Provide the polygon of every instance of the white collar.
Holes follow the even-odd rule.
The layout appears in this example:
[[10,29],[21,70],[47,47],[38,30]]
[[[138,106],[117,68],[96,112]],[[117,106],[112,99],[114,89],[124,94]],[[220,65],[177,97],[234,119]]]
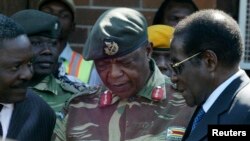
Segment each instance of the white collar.
[[239,71],[234,74],[221,84],[220,83],[219,87],[216,88],[208,98],[202,106],[205,112],[207,112],[213,104],[221,94],[226,88],[229,84],[243,73],[243,70],[240,69]]
[[8,104],[4,103],[0,103],[1,104],[5,107],[8,108],[12,108],[13,110],[14,104],[12,103]]
[[[0,114],[0,121],[2,125],[2,129],[3,133],[2,138],[3,141],[6,139],[8,132],[9,127],[11,120],[12,115],[14,108],[14,104],[12,103],[10,104],[2,103],[0,104],[4,105],[2,110]],[[1,136],[0,139],[1,141]]]

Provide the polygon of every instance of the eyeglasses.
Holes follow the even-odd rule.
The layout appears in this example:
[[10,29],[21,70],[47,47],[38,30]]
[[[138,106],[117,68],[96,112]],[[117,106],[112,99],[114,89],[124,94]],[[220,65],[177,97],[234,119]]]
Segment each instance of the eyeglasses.
[[180,74],[182,70],[181,69],[181,64],[185,63],[186,62],[199,55],[201,52],[199,52],[195,54],[179,62],[172,64],[170,64],[170,65],[172,69],[175,73],[176,74]]

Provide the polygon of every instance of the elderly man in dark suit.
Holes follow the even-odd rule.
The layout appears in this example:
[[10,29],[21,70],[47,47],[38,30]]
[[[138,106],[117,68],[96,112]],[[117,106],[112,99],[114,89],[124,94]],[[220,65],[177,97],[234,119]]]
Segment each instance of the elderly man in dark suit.
[[208,140],[208,125],[215,124],[220,126],[227,124],[250,124],[250,98],[249,94],[250,88],[250,82],[249,78],[243,70],[241,70],[239,65],[243,52],[242,38],[238,25],[234,19],[222,11],[216,10],[204,10],[193,14],[180,22],[176,27],[170,49],[173,72],[171,78],[172,82],[176,83],[177,89],[184,97],[187,103],[190,107],[197,105],[198,107],[191,120],[188,126],[185,134],[183,140],[192,141]]
[[0,139],[4,140],[7,138],[14,139],[20,141],[49,141],[51,138],[55,123],[55,115],[52,109],[38,96],[30,92],[31,91],[26,92],[28,85],[29,80],[32,78],[33,73],[32,62],[31,64],[32,56],[32,52],[30,42],[23,29],[20,25],[16,24],[13,20],[5,16],[0,14],[0,108],[1,106],[0,115],[0,135],[3,137]]

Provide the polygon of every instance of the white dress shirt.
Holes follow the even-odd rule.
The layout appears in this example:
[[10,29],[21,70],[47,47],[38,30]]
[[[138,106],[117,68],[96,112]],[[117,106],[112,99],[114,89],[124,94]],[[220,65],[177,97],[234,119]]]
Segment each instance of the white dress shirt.
[[11,104],[0,103],[1,104],[3,105],[3,107],[0,113],[0,121],[2,125],[3,134],[2,136],[2,140],[5,141],[9,127],[11,118],[14,108],[14,104]]
[[238,72],[233,75],[215,89],[205,102],[202,106],[205,112],[206,114],[207,112],[211,107],[213,104],[221,94],[231,82],[240,76],[243,72],[243,70],[239,70]]

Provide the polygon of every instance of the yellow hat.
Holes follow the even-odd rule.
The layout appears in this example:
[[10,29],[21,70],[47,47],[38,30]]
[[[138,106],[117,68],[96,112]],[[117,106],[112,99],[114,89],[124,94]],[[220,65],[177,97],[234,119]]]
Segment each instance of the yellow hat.
[[153,43],[153,48],[156,49],[169,49],[170,47],[170,42],[173,36],[174,28],[170,26],[164,25],[152,25],[147,28],[148,32],[148,40]]

